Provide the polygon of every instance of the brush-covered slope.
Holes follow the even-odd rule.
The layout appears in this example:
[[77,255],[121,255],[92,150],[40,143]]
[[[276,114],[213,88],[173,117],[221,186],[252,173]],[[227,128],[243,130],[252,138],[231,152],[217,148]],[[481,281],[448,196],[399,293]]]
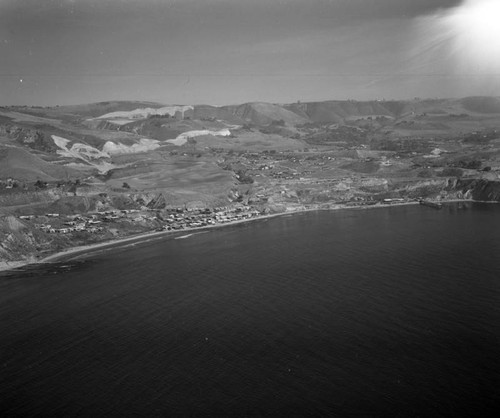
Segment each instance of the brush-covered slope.
[[351,101],[326,101],[323,102],[297,103],[285,106],[286,108],[304,118],[308,118],[311,122],[332,123],[340,123],[353,118],[385,116],[392,118],[397,118],[407,105],[403,102],[392,102],[370,101],[365,102]]
[[307,118],[312,122],[327,123],[343,123],[351,120],[382,117],[389,118],[395,121],[405,117],[418,116],[438,116],[455,118],[469,116],[482,117],[489,117],[496,114],[500,114],[500,99],[495,97],[469,97],[461,99],[419,99],[403,101],[356,101],[352,100],[342,101],[332,101],[297,103],[286,105],[284,107],[302,117]]
[[224,108],[234,115],[242,119],[246,122],[261,126],[267,125],[275,121],[284,121],[286,125],[294,126],[309,122],[308,118],[289,110],[282,106],[275,104],[258,102],[256,103],[248,103],[237,106],[229,106]]
[[207,105],[195,105],[192,110],[189,110],[184,114],[194,120],[199,120],[203,121],[210,120],[218,120],[223,121],[230,124],[240,125],[245,123],[245,120],[237,115],[236,115],[230,111],[225,107],[219,107]]
[[468,97],[460,100],[461,104],[465,110],[472,112],[484,114],[500,114],[500,98],[496,97],[482,97]]
[[6,178],[10,177],[24,181],[37,181],[35,180],[51,181],[70,178],[77,176],[77,172],[69,167],[65,167],[47,162],[43,160],[35,155],[24,149],[12,147],[0,147],[0,178]]

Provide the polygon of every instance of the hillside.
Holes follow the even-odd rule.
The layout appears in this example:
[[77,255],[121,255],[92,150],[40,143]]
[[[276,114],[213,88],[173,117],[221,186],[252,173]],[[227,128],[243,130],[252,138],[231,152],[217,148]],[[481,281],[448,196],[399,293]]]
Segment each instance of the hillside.
[[408,104],[401,102],[382,102],[372,101],[368,102],[346,101],[329,101],[323,102],[300,103],[288,105],[287,108],[312,122],[335,123],[341,123],[353,118],[368,117],[387,116],[393,118],[397,118]]
[[400,118],[414,114],[464,116],[466,112],[487,116],[500,113],[500,99],[493,97],[469,97],[461,99],[432,99],[405,101],[333,101],[298,103],[287,105],[285,107],[305,118],[309,118],[311,122],[334,123],[339,123],[358,118],[385,116],[396,120]]
[[108,113],[120,111],[131,111],[135,109],[148,107],[153,108],[157,108],[162,106],[161,104],[153,102],[131,101],[107,101],[103,102],[92,103],[86,104],[49,107],[42,107],[28,108],[29,113],[49,117],[74,116],[81,118],[93,118]]
[[266,125],[273,121],[282,120],[288,125],[294,125],[312,122],[336,123],[359,117],[384,116],[396,119],[414,112],[432,114],[458,114],[467,112],[479,115],[500,114],[500,97],[467,97],[460,99],[421,99],[392,101],[388,100],[369,101],[335,100],[316,102],[301,102],[283,105],[260,102],[256,102],[225,106],[197,105],[167,105],[151,102],[129,101],[117,101],[67,106],[47,107],[36,107],[18,106],[8,109],[18,113],[57,120],[67,117],[104,120],[111,119],[128,119],[132,120],[145,119],[150,116],[168,115],[174,117],[177,112],[183,113],[186,118],[198,120],[219,119],[233,124],[250,123],[258,125]]
[[38,180],[49,181],[55,181],[63,179],[67,179],[77,177],[79,173],[71,168],[52,163],[47,162],[25,150],[20,148],[8,147],[0,147],[0,179],[4,179],[10,177],[19,180],[33,182]]
[[278,121],[282,120],[287,125],[293,126],[305,123],[309,121],[308,118],[291,111],[280,105],[267,103],[249,103],[236,106],[229,106],[224,108],[237,117],[242,119],[248,123],[252,123],[259,126],[267,125],[274,121]]
[[468,97],[460,100],[461,105],[463,106],[464,110],[481,114],[500,114],[500,98],[492,97]]

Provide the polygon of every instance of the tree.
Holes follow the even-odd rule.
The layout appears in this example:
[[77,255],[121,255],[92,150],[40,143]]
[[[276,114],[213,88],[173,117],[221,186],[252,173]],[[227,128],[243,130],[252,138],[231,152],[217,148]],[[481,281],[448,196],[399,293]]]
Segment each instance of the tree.
[[34,185],[37,188],[43,189],[47,187],[47,183],[45,182],[40,181],[42,180],[37,180]]
[[129,189],[130,189],[130,185],[128,183],[124,182],[122,185],[122,188]]
[[190,137],[187,138],[187,143],[190,147],[191,148],[191,152],[194,153],[196,152],[196,146],[197,142],[194,138]]
[[248,175],[247,176],[246,170],[237,170],[236,173],[240,182],[240,183],[247,184],[252,184],[254,181],[252,177]]

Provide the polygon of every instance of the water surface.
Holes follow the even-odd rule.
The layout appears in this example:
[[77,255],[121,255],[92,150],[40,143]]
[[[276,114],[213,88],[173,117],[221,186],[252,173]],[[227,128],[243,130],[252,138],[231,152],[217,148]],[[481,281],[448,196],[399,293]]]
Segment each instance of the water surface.
[[500,391],[500,209],[497,205],[470,204],[460,209],[454,204],[439,210],[417,206],[357,211],[315,212],[226,227],[180,239],[169,238],[93,254],[83,259],[0,274],[0,410],[10,413],[91,415],[102,414],[212,414],[267,415],[288,414],[432,416],[477,415],[497,409]]

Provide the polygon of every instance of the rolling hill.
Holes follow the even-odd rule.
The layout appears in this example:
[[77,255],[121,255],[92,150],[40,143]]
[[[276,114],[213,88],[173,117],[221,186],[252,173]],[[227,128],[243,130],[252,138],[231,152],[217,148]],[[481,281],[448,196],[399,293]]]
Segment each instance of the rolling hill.
[[256,103],[248,103],[237,106],[229,106],[224,108],[234,115],[248,123],[251,123],[260,126],[267,125],[274,121],[278,121],[282,120],[287,125],[294,126],[309,122],[308,118],[303,116],[284,107],[276,104],[258,102]]

